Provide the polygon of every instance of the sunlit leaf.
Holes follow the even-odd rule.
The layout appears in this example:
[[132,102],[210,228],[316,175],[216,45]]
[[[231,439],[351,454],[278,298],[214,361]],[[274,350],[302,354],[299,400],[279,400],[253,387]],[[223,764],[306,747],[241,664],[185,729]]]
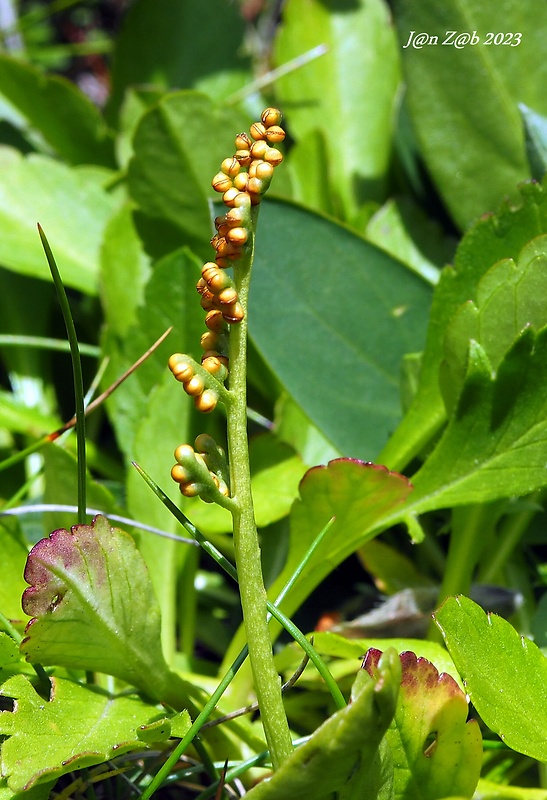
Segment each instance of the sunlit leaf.
[[106,761],[114,756],[144,747],[137,733],[139,726],[146,725],[159,716],[158,709],[134,695],[115,696],[95,686],[85,686],[60,678],[51,678],[52,687],[50,698],[41,697],[25,677],[18,675],[8,680],[0,689],[0,694],[15,700],[15,710],[0,712],[0,734],[7,739],[2,742],[1,760],[2,772],[10,789],[15,792],[26,790],[37,784],[49,781],[69,772]]
[[[261,210],[250,300],[249,322],[251,336],[258,349],[290,395],[330,442],[343,454],[373,460],[401,417],[399,386],[400,366],[404,353],[422,350],[431,288],[397,261],[344,227],[290,203],[268,201]],[[280,234],[283,239],[283,256],[280,255]]]
[[380,0],[339,5],[312,0],[292,0],[284,5],[282,23],[279,28],[275,52],[276,65],[281,65],[321,45],[326,46],[326,53],[277,80],[276,89],[281,109],[286,108],[288,124],[292,136],[302,145],[319,130],[326,145],[326,158],[329,168],[325,176],[320,160],[315,158],[307,162],[308,182],[319,187],[320,179],[332,174],[336,179],[321,185],[315,206],[324,207],[320,197],[328,186],[332,204],[338,207],[342,217],[351,220],[364,200],[381,199],[390,152],[390,138],[393,122],[393,108],[400,70],[396,42],[387,6]]
[[434,616],[472,702],[486,724],[503,739],[508,746],[541,761],[547,761],[547,659],[532,641],[520,635],[507,621],[493,614],[487,614],[469,598],[459,596],[448,598]]
[[2,177],[0,184],[0,263],[8,269],[50,281],[51,276],[37,232],[36,226],[39,221],[53,249],[65,284],[90,294],[96,293],[99,264],[99,250],[105,225],[115,207],[115,199],[101,188],[98,177],[102,174],[89,168],[75,170],[46,157],[33,155],[23,158],[14,150],[0,147],[0,166]]
[[[441,3],[414,3],[398,0],[394,6],[407,88],[407,101],[423,158],[447,207],[458,225],[463,229],[478,215],[494,210],[506,194],[515,199],[517,184],[530,176],[525,150],[523,129],[517,104],[522,101],[542,114],[547,111],[544,92],[541,88],[547,78],[547,69],[542,50],[543,31],[547,22],[547,10],[543,6],[538,17],[535,0],[507,4],[501,17],[499,4],[494,0],[477,4],[469,0],[451,0]],[[488,180],[477,179],[477,175],[488,175]]]
[[28,625],[21,649],[27,660],[45,665],[57,665],[114,675],[145,691],[152,697],[166,698],[181,689],[180,680],[168,670],[162,655],[160,639],[160,613],[144,563],[131,537],[122,531],[112,528],[105,517],[97,516],[91,525],[77,525],[69,532],[61,528],[36,544],[30,553],[25,571],[25,579],[30,585],[23,594],[23,609],[32,619]]

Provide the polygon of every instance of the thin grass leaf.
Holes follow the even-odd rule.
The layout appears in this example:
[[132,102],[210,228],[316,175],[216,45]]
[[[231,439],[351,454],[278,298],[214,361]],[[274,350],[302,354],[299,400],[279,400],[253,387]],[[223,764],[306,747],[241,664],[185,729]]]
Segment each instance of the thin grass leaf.
[[86,499],[86,455],[84,394],[82,369],[77,336],[68,300],[57,265],[45,233],[38,223],[38,230],[51,273],[64,320],[70,347],[73,374],[75,398],[78,469],[78,512],[77,519],[80,524],[85,523]]

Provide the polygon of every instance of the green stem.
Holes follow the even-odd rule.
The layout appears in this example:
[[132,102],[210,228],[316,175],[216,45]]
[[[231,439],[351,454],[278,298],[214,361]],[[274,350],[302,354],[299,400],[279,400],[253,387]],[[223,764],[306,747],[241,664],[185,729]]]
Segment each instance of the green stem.
[[[469,594],[473,575],[488,537],[490,537],[497,517],[495,508],[493,503],[457,507],[452,511],[452,529],[442,584],[437,602],[437,607],[449,596],[457,594]],[[428,637],[440,641],[440,634],[433,622]]]
[[[261,565],[261,555],[255,519],[251,488],[247,434],[246,379],[247,310],[255,234],[249,256],[236,263],[234,270],[239,300],[245,312],[243,322],[230,326],[230,394],[233,402],[227,407],[228,445],[231,476],[231,493],[234,500],[233,523],[234,548],[242,608],[253,678],[266,738],[275,770],[292,754],[292,743],[282,698],[280,678],[275,668],[267,620],[267,601]],[[253,209],[253,233],[255,229],[258,209]]]
[[544,490],[539,490],[527,498],[530,503],[530,508],[523,511],[506,516],[501,524],[498,537],[487,562],[483,563],[479,576],[479,582],[484,583],[494,582],[502,571],[535,516],[541,508],[545,495]]

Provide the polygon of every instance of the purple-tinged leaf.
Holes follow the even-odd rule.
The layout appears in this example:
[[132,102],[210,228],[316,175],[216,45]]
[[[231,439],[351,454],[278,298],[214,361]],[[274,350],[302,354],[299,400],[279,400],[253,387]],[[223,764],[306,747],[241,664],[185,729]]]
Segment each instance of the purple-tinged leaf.
[[144,690],[152,697],[170,701],[179,708],[184,695],[173,701],[173,689],[179,680],[168,669],[162,654],[160,638],[160,612],[144,562],[132,539],[127,533],[111,527],[106,517],[97,516],[90,525],[76,525],[69,531],[61,528],[36,544],[30,551],[25,572],[25,579],[30,585],[23,594],[23,609],[32,619],[27,626],[21,648],[28,661],[45,665],[55,665],[110,674]]

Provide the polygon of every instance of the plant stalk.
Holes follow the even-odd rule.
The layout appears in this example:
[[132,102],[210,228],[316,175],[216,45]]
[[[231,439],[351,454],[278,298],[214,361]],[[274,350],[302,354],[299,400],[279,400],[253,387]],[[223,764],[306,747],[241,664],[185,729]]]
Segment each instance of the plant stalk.
[[275,668],[267,620],[267,598],[262,574],[261,555],[255,519],[251,489],[247,432],[246,382],[247,318],[248,297],[254,248],[254,233],[258,208],[253,210],[253,238],[249,256],[241,259],[234,268],[236,288],[245,316],[241,323],[230,326],[230,392],[232,402],[227,410],[229,459],[231,476],[231,493],[235,503],[233,518],[234,547],[243,615],[252,672],[264,730],[274,769],[278,768],[292,752],[293,747],[282,698],[280,678]]

